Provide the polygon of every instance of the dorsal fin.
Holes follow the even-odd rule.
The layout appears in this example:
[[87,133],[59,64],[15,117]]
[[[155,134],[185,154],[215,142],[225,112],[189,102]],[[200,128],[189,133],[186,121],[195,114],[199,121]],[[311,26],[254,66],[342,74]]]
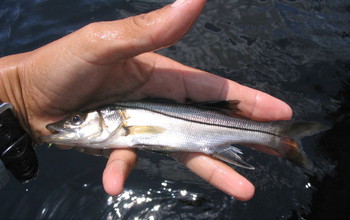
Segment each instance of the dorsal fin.
[[225,114],[228,115],[240,118],[245,118],[241,113],[240,109],[238,108],[238,104],[241,102],[238,100],[221,100],[219,101],[214,101],[195,103],[190,101],[186,101],[186,105],[187,104],[204,108],[217,111]]

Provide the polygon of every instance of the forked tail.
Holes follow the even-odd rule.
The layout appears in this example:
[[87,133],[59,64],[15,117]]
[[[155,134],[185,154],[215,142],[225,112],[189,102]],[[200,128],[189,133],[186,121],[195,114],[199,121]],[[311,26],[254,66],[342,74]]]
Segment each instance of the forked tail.
[[305,153],[302,148],[301,141],[302,137],[310,136],[319,133],[328,129],[328,127],[322,124],[315,122],[302,122],[304,121],[296,122],[292,122],[281,122],[279,133],[280,139],[280,143],[275,149],[277,153],[279,153],[281,157],[285,158],[293,162],[306,170],[311,171],[313,167],[312,163],[307,157]]

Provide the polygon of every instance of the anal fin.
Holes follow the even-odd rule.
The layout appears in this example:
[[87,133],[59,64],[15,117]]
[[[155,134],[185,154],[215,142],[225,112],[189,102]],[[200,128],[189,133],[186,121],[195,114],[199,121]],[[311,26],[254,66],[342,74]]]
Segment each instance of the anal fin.
[[244,161],[243,160],[239,155],[240,154],[242,154],[242,152],[238,149],[236,147],[230,146],[228,147],[221,148],[217,150],[216,150],[211,154],[213,157],[233,165],[243,168],[252,170],[256,169],[253,166]]

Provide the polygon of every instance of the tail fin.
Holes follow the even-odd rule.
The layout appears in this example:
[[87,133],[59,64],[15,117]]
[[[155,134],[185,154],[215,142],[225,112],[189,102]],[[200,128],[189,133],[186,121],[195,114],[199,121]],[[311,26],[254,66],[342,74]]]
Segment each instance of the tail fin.
[[[278,145],[274,146],[269,146],[256,144],[246,143],[241,143],[241,144],[254,149],[258,151],[266,153],[271,155],[280,157],[285,158],[293,162],[303,168],[307,172],[311,173],[313,166],[311,162],[307,157],[301,146],[300,141],[303,137],[312,135],[323,131],[328,129],[328,127],[322,124],[313,122],[302,122],[284,121],[275,122],[278,128],[275,135],[279,137]],[[243,153],[240,150],[232,146],[227,146],[229,147],[214,148],[210,155],[216,158],[231,164],[244,168],[253,170],[255,168],[241,159],[242,158],[238,155]]]
[[313,135],[329,129],[329,127],[323,124],[316,122],[295,121],[280,121],[280,129],[279,131],[280,133],[293,138],[296,139],[300,139],[304,137]]
[[301,142],[300,142],[303,137],[310,136],[319,133],[328,129],[328,127],[322,124],[314,122],[295,122],[289,121],[287,122],[280,122],[280,128],[279,132],[280,140],[280,144],[274,149],[283,157],[292,161],[306,170],[311,171],[313,167],[312,163],[307,157],[301,146]]
[[304,151],[302,149],[301,145],[299,141],[298,142],[291,138],[287,137],[282,137],[280,141],[280,143],[277,149],[277,151],[281,156],[282,157],[287,159],[293,162],[304,169],[308,171],[312,171],[313,167],[313,165],[306,155]]

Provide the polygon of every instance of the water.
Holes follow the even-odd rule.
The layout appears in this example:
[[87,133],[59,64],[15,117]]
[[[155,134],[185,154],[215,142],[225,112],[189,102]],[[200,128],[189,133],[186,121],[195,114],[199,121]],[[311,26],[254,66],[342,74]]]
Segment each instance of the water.
[[[0,214],[3,218],[22,219],[217,219],[315,219],[320,217],[341,218],[347,214],[350,192],[348,135],[350,127],[350,25],[350,3],[346,1],[257,0],[253,1],[233,0],[213,0],[208,2],[203,12],[189,34],[174,46],[160,51],[160,53],[193,67],[199,68],[269,93],[289,103],[293,107],[295,119],[314,120],[333,125],[332,129],[322,134],[307,138],[303,142],[305,150],[316,165],[315,177],[308,177],[288,162],[245,149],[247,162],[255,166],[255,171],[236,169],[257,186],[255,198],[248,202],[239,202],[210,186],[178,163],[164,156],[140,153],[139,165],[129,177],[124,193],[118,197],[110,197],[103,192],[100,178],[107,159],[85,155],[74,151],[65,151],[44,147],[37,149],[41,171],[37,180],[26,185],[19,184],[11,177],[8,184],[0,190]],[[0,56],[31,50],[61,37],[93,21],[112,20],[150,11],[171,1],[145,0],[79,0],[75,1],[55,0],[18,1],[5,0],[0,2]]]

